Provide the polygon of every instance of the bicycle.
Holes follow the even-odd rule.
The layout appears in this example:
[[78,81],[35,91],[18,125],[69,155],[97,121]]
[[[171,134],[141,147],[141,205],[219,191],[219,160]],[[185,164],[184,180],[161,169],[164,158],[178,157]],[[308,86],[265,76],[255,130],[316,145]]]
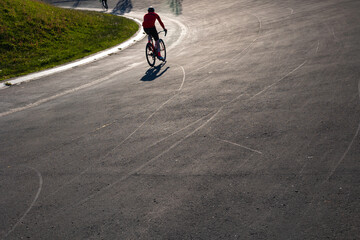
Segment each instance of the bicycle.
[[107,11],[108,9],[108,7],[107,0],[98,0],[101,2],[102,6],[103,9]]
[[[154,46],[154,41],[152,37],[149,34],[148,37],[148,42],[146,45],[145,53],[148,64],[152,67],[155,65],[155,62],[158,55],[157,49],[155,45]],[[166,49],[164,41],[161,39],[159,39],[160,50],[160,54],[163,58],[162,62],[163,61],[164,63],[166,60]],[[165,31],[161,31],[157,33],[160,34],[161,32],[165,32],[165,36],[166,36],[166,32]]]

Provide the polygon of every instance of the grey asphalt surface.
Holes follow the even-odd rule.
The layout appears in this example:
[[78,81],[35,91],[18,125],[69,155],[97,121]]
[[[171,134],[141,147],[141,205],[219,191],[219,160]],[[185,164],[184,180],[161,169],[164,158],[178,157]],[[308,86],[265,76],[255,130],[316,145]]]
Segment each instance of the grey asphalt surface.
[[[0,91],[0,239],[360,239],[360,81],[360,2],[355,0],[303,0],[244,0],[236,1],[224,0],[170,1],[109,1],[110,10],[117,6],[118,11],[141,17],[150,4],[157,9],[169,31],[168,37],[163,37],[168,48],[167,64],[149,70],[144,55],[146,39],[121,52],[89,64]],[[53,1],[54,5],[99,8],[99,1]]]

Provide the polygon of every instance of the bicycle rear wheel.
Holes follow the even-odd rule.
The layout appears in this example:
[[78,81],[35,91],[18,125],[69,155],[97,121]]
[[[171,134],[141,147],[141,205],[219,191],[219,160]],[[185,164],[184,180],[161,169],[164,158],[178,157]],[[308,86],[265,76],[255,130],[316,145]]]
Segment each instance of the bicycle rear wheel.
[[152,44],[148,43],[146,46],[145,52],[146,54],[146,58],[148,63],[152,68],[155,64],[155,60],[156,58]]
[[163,61],[167,60],[166,59],[166,49],[165,44],[162,39],[159,39],[160,51],[160,53],[164,60]]

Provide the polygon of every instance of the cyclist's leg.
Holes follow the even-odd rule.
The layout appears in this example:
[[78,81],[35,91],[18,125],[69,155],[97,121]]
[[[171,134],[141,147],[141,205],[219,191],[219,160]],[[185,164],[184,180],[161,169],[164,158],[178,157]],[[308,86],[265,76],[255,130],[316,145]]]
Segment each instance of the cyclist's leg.
[[151,41],[152,36],[152,32],[150,28],[144,28],[144,32],[146,33],[148,37],[148,41]]
[[160,56],[160,51],[159,36],[157,31],[155,27],[151,28],[144,29],[144,30],[148,35],[150,41],[151,36],[155,41],[155,49],[157,53],[157,56],[160,57],[161,55]]
[[159,40],[157,40],[156,43],[156,47],[158,54],[158,56],[162,56],[160,54],[160,47]]
[[151,32],[153,37],[155,41],[155,45],[158,55],[159,57],[160,55],[160,49],[159,40],[159,36],[157,31],[156,28],[153,28]]

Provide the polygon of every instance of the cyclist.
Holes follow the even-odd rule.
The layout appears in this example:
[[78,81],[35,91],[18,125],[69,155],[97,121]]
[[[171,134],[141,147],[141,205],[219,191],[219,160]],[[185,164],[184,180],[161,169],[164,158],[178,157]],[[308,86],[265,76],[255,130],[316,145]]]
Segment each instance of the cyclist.
[[150,39],[152,36],[156,42],[157,56],[159,60],[163,60],[163,58],[160,54],[160,50],[159,39],[158,33],[155,26],[155,21],[158,20],[158,21],[163,29],[164,29],[166,36],[167,31],[159,15],[155,13],[155,11],[153,7],[149,7],[148,9],[148,13],[144,15],[144,19],[142,25],[144,30]]

